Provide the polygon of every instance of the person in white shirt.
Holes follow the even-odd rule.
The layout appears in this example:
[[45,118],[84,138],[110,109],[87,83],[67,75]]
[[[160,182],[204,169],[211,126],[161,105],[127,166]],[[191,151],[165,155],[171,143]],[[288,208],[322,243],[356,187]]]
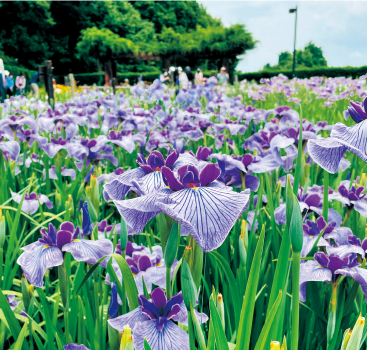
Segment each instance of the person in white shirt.
[[178,71],[179,75],[178,74],[179,84],[182,85],[188,82],[188,78],[185,72],[183,72],[182,67],[178,67]]
[[195,83],[198,84],[202,84],[200,83],[204,82],[203,74],[201,68],[198,68],[196,73],[195,74]]

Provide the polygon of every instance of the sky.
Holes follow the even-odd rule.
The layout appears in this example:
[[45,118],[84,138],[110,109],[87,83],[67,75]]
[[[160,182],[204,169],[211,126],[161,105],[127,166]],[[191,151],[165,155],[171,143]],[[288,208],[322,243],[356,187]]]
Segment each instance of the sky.
[[367,65],[367,2],[338,1],[199,1],[213,17],[220,18],[226,26],[237,23],[243,23],[255,39],[259,41],[255,49],[247,51],[237,67],[237,71],[250,72],[261,70],[266,63],[273,65],[278,63],[279,53],[286,51],[293,52],[295,16],[289,13],[289,9],[298,6],[297,38],[296,49],[303,49],[308,42],[312,41],[322,49],[329,66],[339,67],[344,66],[360,66]]

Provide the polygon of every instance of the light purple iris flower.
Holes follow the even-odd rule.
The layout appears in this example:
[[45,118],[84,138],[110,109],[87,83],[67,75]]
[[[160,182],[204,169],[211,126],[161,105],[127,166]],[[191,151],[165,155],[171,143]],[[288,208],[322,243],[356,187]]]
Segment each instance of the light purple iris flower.
[[145,141],[144,136],[140,133],[135,135],[130,131],[120,131],[116,132],[115,130],[110,130],[108,136],[102,135],[98,136],[96,140],[97,144],[90,150],[97,153],[106,143],[112,143],[117,146],[121,147],[131,154],[135,148],[135,142],[144,143]]
[[12,161],[16,161],[17,160],[20,153],[20,146],[18,142],[16,141],[9,141],[5,142],[0,142],[0,148],[3,152],[3,154],[8,162],[10,158]]
[[[315,185],[307,189],[307,193],[303,193],[303,188],[299,188],[297,196],[302,214],[306,217],[313,212],[320,216],[322,215],[322,207],[323,195],[324,187]],[[279,208],[276,208],[274,212],[275,220],[278,225],[282,224],[285,225],[286,221],[286,204],[280,204]],[[329,225],[332,221],[336,224],[335,227],[339,227],[341,223],[342,219],[335,209],[328,208],[328,219]],[[333,194],[333,189],[329,188],[329,194]]]
[[70,143],[68,147],[68,155],[73,158],[77,160],[75,164],[80,172],[81,171],[85,158],[87,158],[86,163],[86,168],[88,168],[90,164],[100,160],[106,159],[112,162],[116,166],[118,165],[118,161],[116,157],[112,154],[113,152],[113,147],[109,145],[103,145],[97,152],[93,152],[91,149],[97,145],[97,141],[94,139],[89,140],[87,139],[83,139],[79,142]]
[[[133,331],[133,342],[135,350],[144,350],[144,339],[146,339],[152,350],[189,350],[189,337],[186,332],[172,322],[172,320],[182,323],[187,322],[187,310],[184,306],[183,297],[181,292],[175,295],[168,302],[162,289],[156,288],[151,294],[151,301],[142,295],[138,296],[139,307],[132,311],[124,315],[108,320],[109,324],[122,333],[124,328],[127,324]],[[196,314],[199,323],[206,322],[208,318],[203,314]]]
[[[113,247],[112,242],[106,239],[96,241],[79,239],[79,227],[75,228],[71,222],[65,222],[61,224],[59,232],[52,224],[48,224],[48,233],[42,228],[41,230],[42,238],[35,242],[22,248],[23,252],[16,262],[22,267],[24,274],[30,283],[37,287],[43,287],[43,277],[47,269],[61,265],[64,259],[63,252],[70,252],[76,261],[83,261],[92,264],[96,263],[99,259],[112,253]],[[108,259],[105,259],[100,265],[106,267]]]
[[360,158],[366,162],[367,160],[367,155],[366,151],[367,147],[367,121],[365,120],[353,126],[349,127],[341,123],[337,123],[333,127],[329,138],[313,139],[308,141],[308,150],[312,159],[324,169],[330,173],[334,173],[340,169],[340,162],[345,152],[350,151],[356,154]]
[[176,173],[167,167],[163,166],[162,171],[165,180],[169,188],[165,188],[137,198],[123,201],[114,201],[120,213],[127,223],[135,233],[141,233],[148,221],[162,211],[180,223],[186,234],[191,234],[201,248],[206,252],[217,248],[222,244],[235,222],[247,207],[250,195],[249,189],[240,193],[233,192],[231,187],[226,186],[216,181],[220,174],[220,170],[217,164],[208,164],[199,171],[195,166],[185,165],[177,169]]
[[357,188],[353,185],[349,191],[344,185],[340,185],[337,192],[329,196],[330,200],[335,199],[350,207],[354,207],[355,210],[359,212],[362,216],[367,217],[367,210],[366,193],[361,193],[366,189],[362,186]]
[[[38,209],[39,208],[39,204],[46,204],[46,205],[49,209],[53,209],[53,204],[51,202],[48,197],[42,194],[37,195],[37,194],[33,192],[29,194],[25,194],[25,195],[21,210],[27,214],[33,215]],[[22,198],[22,195],[16,193],[11,191],[12,197],[12,198],[16,203],[20,203]]]
[[68,344],[63,346],[64,350],[91,350],[84,345],[82,343],[81,345],[73,343],[74,344]]
[[342,275],[351,277],[357,281],[361,286],[367,302],[367,270],[359,267],[361,265],[358,262],[356,254],[351,254],[343,258],[335,255],[331,255],[327,256],[324,252],[319,252],[314,255],[314,260],[310,260],[305,263],[301,264],[300,271],[300,299],[303,303],[306,299],[306,286],[308,281],[323,281],[328,282],[335,281],[338,275]]
[[[76,173],[74,169],[66,169],[65,165],[64,167],[61,168],[61,175],[71,177],[72,180],[75,180],[76,176]],[[49,178],[57,180],[58,178],[55,170],[55,166],[53,164],[49,170]],[[43,179],[45,182],[46,176],[46,169],[43,169]]]
[[[7,295],[7,300],[12,311],[15,311],[20,303],[21,302],[20,300],[18,301],[16,300],[14,295],[9,295],[11,294]],[[22,316],[27,317],[28,317],[26,313],[25,312],[25,308],[22,309],[19,314]]]
[[137,162],[139,164],[139,168],[129,170],[121,174],[112,175],[104,186],[104,192],[105,190],[109,198],[116,200],[122,200],[130,189],[133,186],[137,187],[142,194],[148,194],[154,191],[165,187],[166,186],[163,180],[161,169],[164,165],[165,166],[171,169],[176,169],[180,166],[186,164],[197,164],[198,161],[191,155],[187,153],[181,155],[175,150],[168,154],[166,161],[160,152],[156,151],[151,152],[147,160],[140,154],[138,155]]

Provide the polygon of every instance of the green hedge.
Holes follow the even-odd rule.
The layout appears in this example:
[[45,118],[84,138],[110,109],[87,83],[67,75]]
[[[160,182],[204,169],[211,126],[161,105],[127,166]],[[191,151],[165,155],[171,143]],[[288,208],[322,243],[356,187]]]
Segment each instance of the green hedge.
[[[144,73],[134,72],[118,73],[118,82],[119,84],[124,82],[124,79],[129,79],[129,83],[132,84],[136,83],[141,75],[142,75],[144,81],[152,82],[157,79],[160,73],[159,71],[155,72],[146,72]],[[105,73],[82,73],[80,74],[74,74],[74,78],[78,85],[86,85],[90,86],[94,84],[100,85],[104,85],[105,81]],[[57,83],[64,84],[64,76],[55,76]]]
[[[338,77],[348,77],[357,78],[367,73],[367,66],[357,67],[351,67],[329,67],[312,69],[308,69],[296,70],[295,75],[299,78],[309,78],[315,76]],[[238,76],[239,81],[246,79],[249,81],[253,80],[260,81],[261,78],[270,78],[277,75],[282,74],[288,77],[288,78],[292,78],[292,71],[258,71],[260,72],[244,73],[239,73]]]

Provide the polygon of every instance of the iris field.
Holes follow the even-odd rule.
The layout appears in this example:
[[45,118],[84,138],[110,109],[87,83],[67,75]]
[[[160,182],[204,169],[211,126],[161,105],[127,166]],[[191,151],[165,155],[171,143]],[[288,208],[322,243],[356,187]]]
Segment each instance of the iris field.
[[279,76],[257,83],[244,81],[234,86],[220,86],[213,77],[203,85],[184,86],[178,90],[162,84],[157,80],[148,87],[142,82],[114,96],[111,91],[85,90],[72,98],[67,90],[59,92],[53,109],[45,101],[24,97],[11,98],[1,105],[0,137],[0,349],[183,350],[277,350],[347,350],[366,349],[367,330],[365,324],[367,289],[366,251],[367,183],[367,88],[365,75],[358,79],[317,77],[303,80]]

